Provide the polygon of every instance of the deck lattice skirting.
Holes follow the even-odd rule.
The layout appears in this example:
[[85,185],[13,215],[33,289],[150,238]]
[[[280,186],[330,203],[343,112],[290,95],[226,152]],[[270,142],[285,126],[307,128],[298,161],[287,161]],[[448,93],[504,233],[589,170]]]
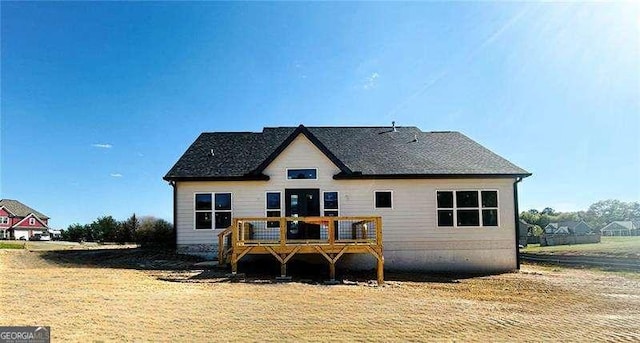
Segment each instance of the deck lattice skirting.
[[[382,285],[384,278],[384,262],[382,238],[382,220],[380,216],[362,217],[258,217],[234,218],[231,226],[218,235],[218,258],[220,264],[231,264],[232,273],[237,273],[238,262],[245,256],[249,254],[272,254],[281,264],[281,276],[286,278],[286,264],[295,254],[321,254],[329,263],[331,280],[335,281],[335,265],[344,254],[371,254],[377,259],[377,282]],[[296,238],[292,231],[296,232],[307,238]]]

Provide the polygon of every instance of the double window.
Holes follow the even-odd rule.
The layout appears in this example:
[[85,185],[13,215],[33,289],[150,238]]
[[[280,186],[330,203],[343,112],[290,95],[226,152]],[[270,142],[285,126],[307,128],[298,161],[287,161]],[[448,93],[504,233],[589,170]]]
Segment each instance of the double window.
[[[266,217],[281,217],[281,192],[267,192],[266,195],[266,205],[265,203],[266,211]],[[267,221],[267,227],[272,228],[279,227],[279,221]]]
[[327,191],[323,193],[323,204],[324,216],[331,216],[335,217],[339,216],[339,199],[338,192],[334,191]]
[[498,227],[498,200],[497,191],[493,190],[462,190],[460,191],[437,191],[437,216],[438,226],[443,227]]
[[29,218],[29,225],[31,226],[35,225],[35,218],[31,217],[33,218]]
[[9,223],[9,218],[6,216],[0,216],[0,224],[3,225],[8,225]]
[[195,210],[195,229],[225,229],[231,225],[232,209],[232,195],[228,192],[222,192],[218,193],[196,193],[194,206]]

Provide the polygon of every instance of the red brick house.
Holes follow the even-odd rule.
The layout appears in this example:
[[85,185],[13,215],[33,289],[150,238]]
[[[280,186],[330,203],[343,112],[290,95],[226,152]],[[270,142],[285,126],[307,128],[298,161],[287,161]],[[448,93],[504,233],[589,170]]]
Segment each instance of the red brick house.
[[35,234],[44,234],[49,230],[48,221],[49,217],[31,208],[16,200],[6,199],[0,199],[0,239],[19,239],[21,238],[28,239]]

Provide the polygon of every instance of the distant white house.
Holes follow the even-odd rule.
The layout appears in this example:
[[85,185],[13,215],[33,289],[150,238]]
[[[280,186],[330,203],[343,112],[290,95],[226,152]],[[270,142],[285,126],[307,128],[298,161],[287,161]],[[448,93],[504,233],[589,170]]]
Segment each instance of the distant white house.
[[49,229],[48,232],[51,238],[51,240],[60,240],[61,238],[61,230],[57,229]]
[[608,224],[604,227],[601,230],[602,235],[607,236],[629,236],[634,235],[635,231],[638,229],[632,221],[615,221]]

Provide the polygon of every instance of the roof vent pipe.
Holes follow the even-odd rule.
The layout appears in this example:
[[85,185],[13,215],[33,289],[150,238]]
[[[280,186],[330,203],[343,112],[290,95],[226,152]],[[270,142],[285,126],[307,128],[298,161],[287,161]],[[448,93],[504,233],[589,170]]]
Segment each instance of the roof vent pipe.
[[214,151],[213,149],[210,149],[210,154],[211,156],[215,156]]
[[414,134],[414,138],[413,142],[418,142],[418,138],[417,134]]
[[397,132],[397,130],[395,125],[395,121],[392,121],[392,132]]

